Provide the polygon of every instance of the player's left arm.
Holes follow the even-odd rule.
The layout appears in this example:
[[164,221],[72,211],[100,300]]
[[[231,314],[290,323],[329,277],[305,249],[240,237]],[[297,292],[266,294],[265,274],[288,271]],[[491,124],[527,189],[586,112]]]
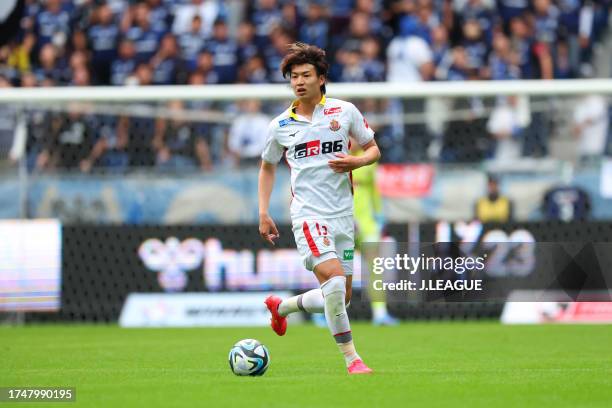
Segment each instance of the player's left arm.
[[353,170],[373,163],[379,160],[381,155],[378,147],[374,139],[374,133],[361,113],[354,105],[350,104],[349,109],[351,117],[350,134],[362,147],[364,151],[362,155],[358,156],[347,155],[340,153],[336,154],[337,159],[331,160],[328,163],[331,169],[337,173],[348,172]]
[[380,151],[375,141],[373,139],[363,146],[364,152],[362,155],[358,156],[347,155],[342,153],[337,153],[334,155],[338,158],[328,162],[329,167],[336,173],[348,172],[367,165],[377,162],[380,158]]

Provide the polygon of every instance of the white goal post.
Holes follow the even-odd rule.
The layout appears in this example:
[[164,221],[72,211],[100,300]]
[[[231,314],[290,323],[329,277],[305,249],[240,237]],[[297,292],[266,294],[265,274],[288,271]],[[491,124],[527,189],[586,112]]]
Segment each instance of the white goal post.
[[[229,101],[252,98],[271,100],[289,99],[292,95],[289,86],[281,84],[251,85],[238,84],[234,85],[201,85],[197,86],[185,85],[133,87],[129,86],[119,87],[66,87],[44,88],[15,88],[3,89],[0,93],[0,103],[32,104],[62,102],[93,101],[107,102],[166,101],[175,99],[190,100]],[[381,83],[332,83],[328,85],[328,94],[341,98],[408,98],[490,96],[504,95],[557,96],[597,94],[606,95],[612,94],[612,79],[550,80],[482,81],[441,82]]]

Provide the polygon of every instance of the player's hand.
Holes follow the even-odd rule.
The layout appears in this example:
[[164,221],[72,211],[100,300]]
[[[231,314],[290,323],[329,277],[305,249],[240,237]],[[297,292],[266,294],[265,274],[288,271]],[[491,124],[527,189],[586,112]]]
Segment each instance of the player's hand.
[[269,243],[274,246],[275,244],[274,240],[279,239],[279,233],[276,226],[274,222],[269,215],[260,215],[259,231],[260,235],[263,239]]
[[339,158],[332,160],[328,162],[329,167],[336,173],[348,172],[362,166],[361,159],[356,156],[348,155],[341,153],[336,153],[335,156]]

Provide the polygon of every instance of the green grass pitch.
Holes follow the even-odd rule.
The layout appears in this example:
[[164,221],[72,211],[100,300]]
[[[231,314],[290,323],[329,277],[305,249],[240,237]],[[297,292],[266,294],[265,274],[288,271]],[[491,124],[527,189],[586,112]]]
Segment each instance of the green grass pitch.
[[[345,371],[343,361],[327,330],[307,325],[290,327],[286,336],[278,337],[268,328],[124,329],[111,325],[50,325],[0,328],[0,386],[76,386],[77,401],[72,403],[54,403],[50,406],[143,407],[422,407],[612,407],[612,326],[581,325],[505,326],[491,322],[473,323],[410,323],[395,327],[373,327],[363,323],[353,324],[354,339],[359,353],[375,371],[375,375],[349,377]],[[241,338],[256,338],[268,346],[271,356],[271,367],[263,377],[236,377],[230,371],[226,357],[232,345]],[[0,403],[0,406],[39,407],[49,404]]]

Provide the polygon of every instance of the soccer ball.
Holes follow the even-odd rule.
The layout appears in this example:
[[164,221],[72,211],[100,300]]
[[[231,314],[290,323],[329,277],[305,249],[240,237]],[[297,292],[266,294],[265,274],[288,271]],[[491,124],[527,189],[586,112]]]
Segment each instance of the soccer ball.
[[233,373],[240,376],[260,376],[264,374],[269,366],[270,360],[269,353],[265,345],[254,339],[243,339],[235,344],[229,352],[229,364]]

